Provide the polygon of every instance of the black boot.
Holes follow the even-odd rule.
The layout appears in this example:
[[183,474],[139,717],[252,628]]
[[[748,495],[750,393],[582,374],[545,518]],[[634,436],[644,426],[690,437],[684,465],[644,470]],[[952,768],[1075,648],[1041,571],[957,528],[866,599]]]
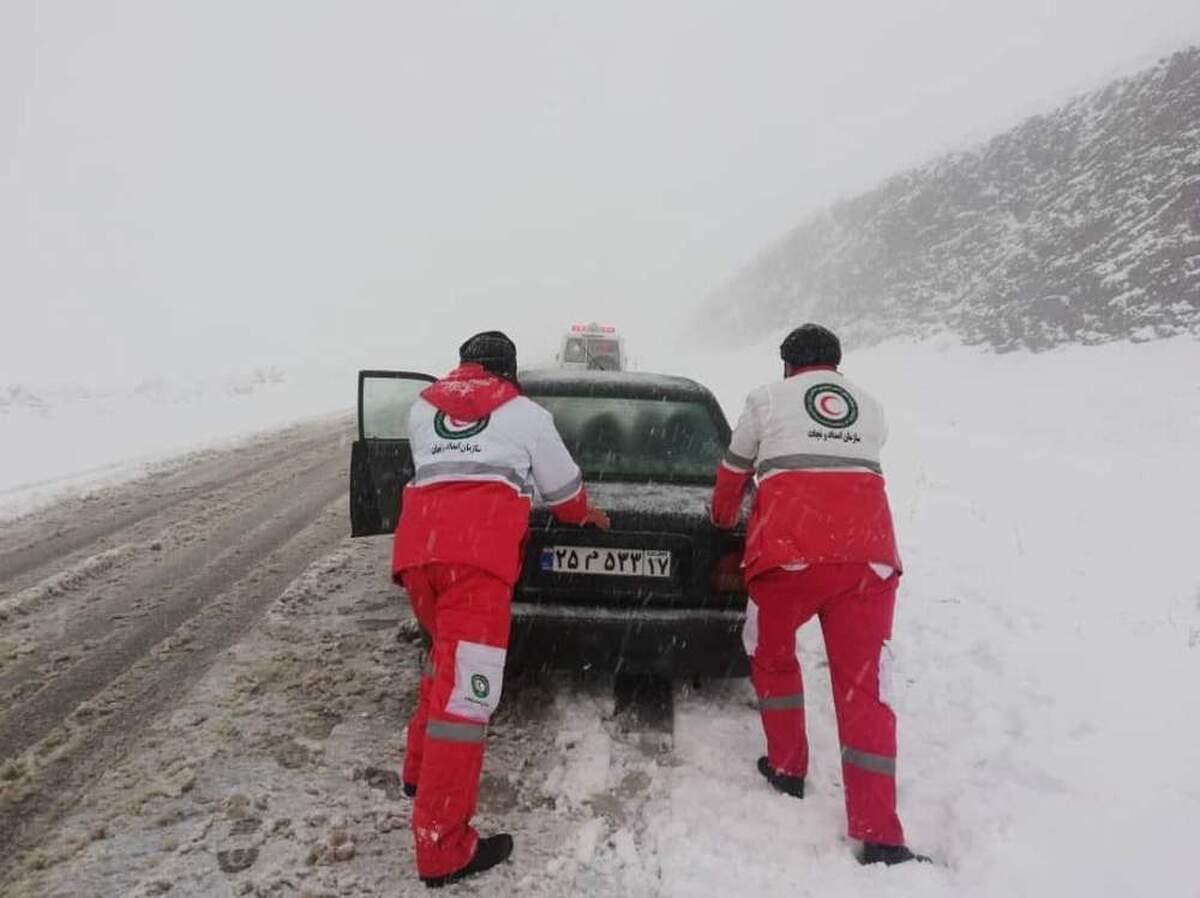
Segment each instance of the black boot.
[[922,863],[932,863],[931,858],[923,855],[916,854],[904,845],[887,845],[878,843],[864,842],[862,851],[858,857],[859,862],[864,865],[881,863],[890,866],[915,861]]
[[766,756],[758,758],[757,769],[778,792],[797,798],[804,798],[804,777],[779,773],[772,769]]
[[485,871],[507,859],[511,855],[514,843],[511,834],[501,833],[485,838],[480,838],[474,856],[468,864],[459,870],[447,875],[438,877],[421,878],[423,883],[430,888],[438,888],[457,882],[466,877]]

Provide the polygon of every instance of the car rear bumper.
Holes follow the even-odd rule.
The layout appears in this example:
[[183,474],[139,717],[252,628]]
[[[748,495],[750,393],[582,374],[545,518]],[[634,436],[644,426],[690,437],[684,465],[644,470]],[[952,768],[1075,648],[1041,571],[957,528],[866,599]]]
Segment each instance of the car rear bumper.
[[515,666],[557,669],[595,669],[631,672],[650,672],[673,676],[742,676],[748,674],[748,662],[740,639],[745,616],[742,611],[709,609],[605,609],[513,602],[508,661]]

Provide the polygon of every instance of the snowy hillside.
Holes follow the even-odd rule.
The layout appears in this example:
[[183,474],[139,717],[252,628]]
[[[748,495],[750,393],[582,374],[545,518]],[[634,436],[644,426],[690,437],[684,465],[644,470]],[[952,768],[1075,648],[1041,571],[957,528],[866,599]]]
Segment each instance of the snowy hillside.
[[972,343],[1042,349],[1067,342],[1100,343],[1123,338],[1147,339],[1200,330],[1200,48],[1191,48],[1141,74],[1121,80],[1043,116],[1039,116],[971,151],[954,154],[893,178],[872,191],[812,216],[738,275],[706,304],[703,327],[711,333],[751,340],[793,321],[816,319],[835,327],[856,343],[870,343],[896,335],[926,335],[948,329]]

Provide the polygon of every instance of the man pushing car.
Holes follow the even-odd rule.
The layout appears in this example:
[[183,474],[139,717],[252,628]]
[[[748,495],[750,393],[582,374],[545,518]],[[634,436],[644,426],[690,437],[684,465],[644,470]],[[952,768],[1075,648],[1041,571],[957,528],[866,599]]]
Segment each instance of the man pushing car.
[[838,372],[842,352],[836,335],[819,325],[807,324],[792,331],[780,346],[785,379],[752,390],[718,472],[711,513],[718,528],[736,525],[744,491],[757,472],[758,486],[748,524],[743,568],[749,594],[744,638],[767,744],[767,755],[758,759],[758,770],[777,791],[802,799],[808,762],[802,679],[794,644],[796,629],[815,614],[820,620],[827,652],[840,740],[849,837],[863,841],[860,862],[893,864],[926,859],[909,851],[896,810],[896,720],[881,687],[881,666],[887,663],[896,591],[901,570],[880,461],[886,430],[882,407],[873,397]]
[[405,489],[394,543],[393,578],[407,590],[416,619],[432,638],[431,656],[421,677],[418,706],[408,728],[403,777],[405,791],[416,798],[412,818],[418,875],[427,886],[439,887],[493,867],[510,856],[514,842],[507,832],[481,838],[470,824],[476,805],[487,723],[499,703],[509,633],[512,589],[518,579],[534,489],[560,522],[609,528],[607,515],[589,505],[581,473],[556,430],[550,413],[522,395],[517,380],[516,346],[502,332],[477,333],[460,347],[460,367],[423,391],[411,410],[408,433],[416,473]]

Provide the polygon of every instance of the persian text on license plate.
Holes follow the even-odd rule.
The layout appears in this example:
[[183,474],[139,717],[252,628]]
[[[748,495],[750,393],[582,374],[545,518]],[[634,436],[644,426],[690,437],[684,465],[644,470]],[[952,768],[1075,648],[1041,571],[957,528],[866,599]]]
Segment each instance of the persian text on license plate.
[[541,570],[559,573],[574,573],[665,578],[670,576],[671,554],[669,550],[638,550],[568,546],[543,547],[541,555]]

